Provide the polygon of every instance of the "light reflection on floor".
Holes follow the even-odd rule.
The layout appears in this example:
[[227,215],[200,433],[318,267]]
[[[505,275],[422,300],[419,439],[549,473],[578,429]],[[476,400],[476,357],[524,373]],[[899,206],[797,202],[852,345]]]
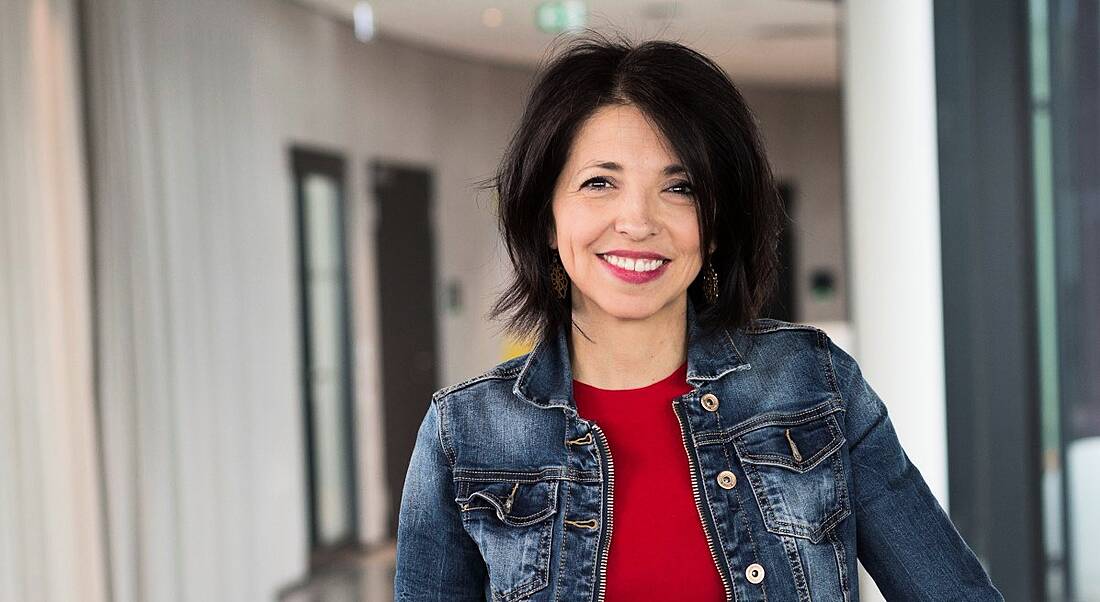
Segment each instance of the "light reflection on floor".
[[330,569],[323,574],[315,575],[304,585],[282,596],[279,602],[391,602],[393,598],[394,562],[395,548],[391,545],[344,565]]

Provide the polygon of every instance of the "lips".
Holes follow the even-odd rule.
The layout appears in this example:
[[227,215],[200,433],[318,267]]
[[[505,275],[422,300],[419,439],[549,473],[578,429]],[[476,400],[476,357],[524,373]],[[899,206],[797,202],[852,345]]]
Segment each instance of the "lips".
[[[599,256],[603,265],[615,276],[622,281],[633,284],[643,284],[657,279],[666,271],[669,261],[665,260],[661,261],[656,258],[648,258],[632,259],[615,256],[608,257],[610,253]],[[646,269],[639,271],[629,267],[635,267],[638,262],[645,262]],[[659,265],[651,267],[656,261],[660,261]],[[620,265],[611,262],[618,262]]]

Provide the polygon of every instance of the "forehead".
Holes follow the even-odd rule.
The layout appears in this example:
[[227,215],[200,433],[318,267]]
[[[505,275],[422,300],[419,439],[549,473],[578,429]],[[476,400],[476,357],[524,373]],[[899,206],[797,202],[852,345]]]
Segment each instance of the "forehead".
[[580,127],[571,147],[569,163],[587,162],[592,160],[617,162],[625,166],[650,167],[661,170],[674,159],[668,142],[641,110],[632,105],[609,105],[597,109]]

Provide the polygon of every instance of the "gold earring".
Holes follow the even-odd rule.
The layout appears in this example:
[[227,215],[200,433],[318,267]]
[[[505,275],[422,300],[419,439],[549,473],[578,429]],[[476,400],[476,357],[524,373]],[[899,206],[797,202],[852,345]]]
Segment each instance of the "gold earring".
[[553,260],[550,272],[550,276],[553,287],[556,294],[559,299],[565,299],[568,291],[569,281],[559,256],[556,252],[553,256]]
[[718,275],[712,264],[708,257],[707,265],[704,272],[703,279],[703,292],[708,303],[713,304],[717,302],[718,298]]

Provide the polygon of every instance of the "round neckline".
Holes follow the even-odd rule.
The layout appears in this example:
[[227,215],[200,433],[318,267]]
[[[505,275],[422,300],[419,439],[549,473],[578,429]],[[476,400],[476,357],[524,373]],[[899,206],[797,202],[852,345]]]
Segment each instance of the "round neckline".
[[653,389],[662,388],[671,385],[686,381],[687,362],[686,361],[677,368],[677,369],[667,376],[662,379],[651,384],[636,388],[620,389],[606,389],[594,386],[575,379],[573,379],[574,388],[582,388],[594,393],[609,395],[638,393]]

